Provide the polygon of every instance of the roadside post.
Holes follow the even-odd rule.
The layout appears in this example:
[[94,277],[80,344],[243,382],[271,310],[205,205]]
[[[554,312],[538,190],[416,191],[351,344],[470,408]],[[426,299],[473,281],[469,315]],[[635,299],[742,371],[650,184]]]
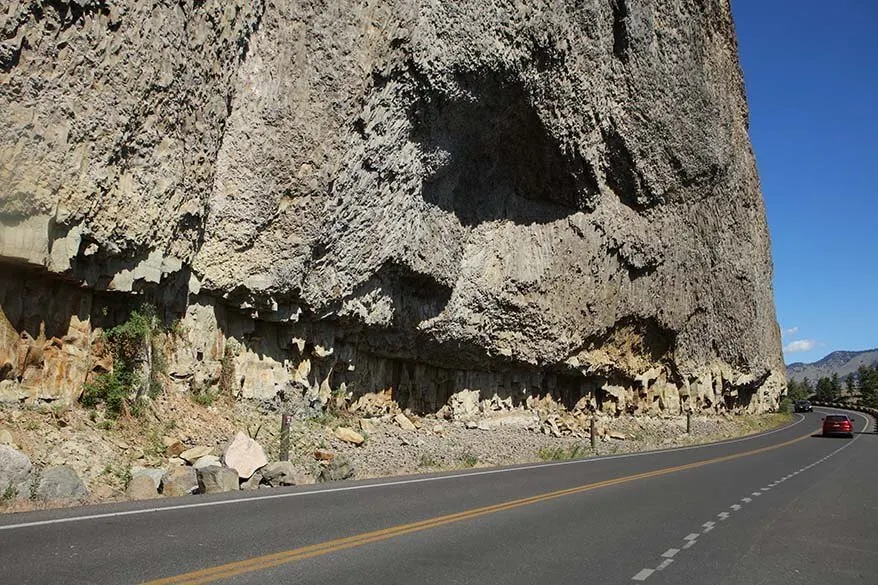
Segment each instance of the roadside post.
[[596,427],[595,418],[596,417],[592,416],[590,422],[590,439],[592,450],[596,449]]

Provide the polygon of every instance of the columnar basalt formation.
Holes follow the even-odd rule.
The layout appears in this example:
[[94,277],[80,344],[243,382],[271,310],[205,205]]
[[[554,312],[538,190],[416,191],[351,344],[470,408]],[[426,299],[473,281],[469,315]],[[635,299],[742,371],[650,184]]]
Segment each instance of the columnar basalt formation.
[[234,363],[233,392],[260,399],[298,393],[324,404],[327,392],[360,393],[393,387],[394,398],[415,410],[436,410],[461,389],[512,398],[515,405],[542,394],[619,413],[774,407],[783,387],[784,372],[773,303],[768,231],[747,129],[748,115],[728,0],[601,0],[554,2],[460,1],[456,2],[180,0],[11,0],[0,12],[0,309],[0,399],[10,402],[75,400],[86,378],[113,366],[102,361],[99,332],[145,300],[158,306],[169,322],[178,319],[168,374],[181,388],[219,384],[223,363]]

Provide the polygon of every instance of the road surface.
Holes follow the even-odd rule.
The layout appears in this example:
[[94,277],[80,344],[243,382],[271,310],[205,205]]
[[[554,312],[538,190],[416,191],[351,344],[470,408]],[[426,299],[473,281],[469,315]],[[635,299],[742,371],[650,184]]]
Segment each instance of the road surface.
[[0,583],[30,584],[219,583],[373,584],[611,584],[780,585],[836,582],[878,584],[878,436],[873,419],[853,413],[857,432],[854,440],[816,437],[823,408],[775,432],[713,445],[597,459],[243,493],[206,496],[0,516]]

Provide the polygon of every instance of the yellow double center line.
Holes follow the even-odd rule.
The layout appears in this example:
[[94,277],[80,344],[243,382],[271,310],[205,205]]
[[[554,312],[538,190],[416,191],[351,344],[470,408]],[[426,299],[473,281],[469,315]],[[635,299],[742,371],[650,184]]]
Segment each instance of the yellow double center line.
[[777,444],[739,453],[587,484],[502,503],[388,528],[330,541],[239,561],[148,582],[143,585],[199,585],[228,578],[326,554],[333,553],[406,534],[417,532],[494,513],[513,509],[592,490],[631,482],[732,460],[765,452],[791,445],[810,437],[810,434]]

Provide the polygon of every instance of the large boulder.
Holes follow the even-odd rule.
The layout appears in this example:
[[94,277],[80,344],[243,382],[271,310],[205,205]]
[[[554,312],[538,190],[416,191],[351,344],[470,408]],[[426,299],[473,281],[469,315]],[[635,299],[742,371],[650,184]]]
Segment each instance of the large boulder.
[[478,390],[463,390],[451,396],[449,404],[453,420],[460,420],[473,417],[479,413],[479,398],[480,394]]
[[19,497],[27,497],[28,493],[28,483],[32,468],[31,462],[25,454],[7,445],[0,445],[0,496],[8,489],[15,491]]
[[209,466],[201,468],[196,471],[198,487],[199,493],[205,494],[222,493],[232,491],[237,491],[239,488],[239,481],[238,474],[234,469],[218,466]]
[[223,462],[227,467],[235,469],[241,479],[249,479],[255,471],[268,463],[268,461],[262,446],[256,441],[247,436],[245,433],[239,431],[225,449],[223,455]]
[[193,465],[194,469],[199,469],[212,466],[222,466],[222,462],[219,456],[212,455],[206,455],[199,458]]
[[300,485],[311,483],[311,478],[306,472],[289,461],[276,461],[268,464],[260,470],[264,481],[273,487]]
[[399,413],[394,417],[394,421],[404,430],[409,431],[416,431],[417,429],[413,423],[404,413]]
[[344,442],[353,444],[358,446],[363,444],[365,440],[361,434],[348,427],[338,427],[334,432],[334,436],[338,439]]
[[337,456],[325,464],[322,468],[318,476],[318,480],[322,482],[337,481],[349,479],[355,476],[355,469],[345,457]]
[[212,451],[212,447],[204,446],[195,446],[180,453],[179,457],[187,462],[187,463],[192,464],[204,456],[211,454]]
[[154,485],[156,491],[160,488],[163,476],[165,475],[165,471],[158,469],[139,467],[136,466],[131,468],[131,474],[132,480],[141,477],[146,477],[150,479]]
[[261,470],[254,473],[249,479],[240,483],[240,490],[254,490],[259,489],[262,484],[263,480],[263,476]]
[[142,474],[137,476],[133,476],[126,487],[126,498],[133,500],[151,499],[158,496],[157,486],[149,475]]
[[41,474],[36,487],[35,493],[38,499],[51,500],[81,499],[88,495],[88,490],[73,468],[65,465],[45,469]]
[[194,493],[199,487],[195,468],[181,466],[170,469],[163,477],[161,487],[163,495],[172,497],[188,495]]

